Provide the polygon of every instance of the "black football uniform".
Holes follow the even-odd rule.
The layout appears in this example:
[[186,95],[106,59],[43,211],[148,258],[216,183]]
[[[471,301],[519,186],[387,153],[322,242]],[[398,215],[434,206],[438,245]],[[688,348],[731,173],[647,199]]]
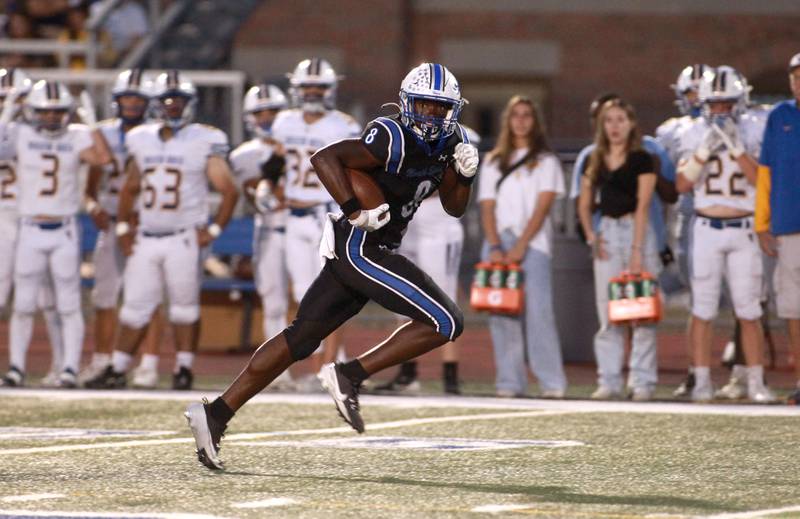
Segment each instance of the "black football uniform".
[[311,354],[325,337],[359,312],[368,300],[374,300],[388,310],[429,324],[451,341],[463,331],[463,315],[456,305],[423,271],[402,255],[395,253],[407,226],[422,201],[438,189],[445,170],[452,161],[455,145],[469,140],[460,125],[454,134],[431,145],[421,141],[399,121],[398,117],[378,117],[367,126],[361,137],[362,142],[382,165],[369,173],[377,182],[390,208],[391,218],[389,224],[370,233],[352,226],[343,215],[334,225],[336,241],[336,259],[327,261],[321,273],[312,284],[299,306],[297,317],[284,333],[291,351],[297,360]]

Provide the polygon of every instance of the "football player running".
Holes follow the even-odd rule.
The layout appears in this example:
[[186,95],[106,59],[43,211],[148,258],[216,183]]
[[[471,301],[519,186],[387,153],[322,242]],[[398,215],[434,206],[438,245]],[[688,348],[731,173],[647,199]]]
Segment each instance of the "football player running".
[[[125,182],[120,193],[117,222],[115,229],[121,250],[127,258],[123,280],[123,304],[120,314],[120,333],[112,358],[112,365],[90,382],[93,387],[124,387],[133,354],[143,338],[147,325],[166,291],[169,301],[169,319],[173,326],[177,352],[172,388],[182,390],[191,389],[193,381],[192,367],[199,335],[201,265],[200,250],[219,236],[232,215],[238,196],[226,158],[228,149],[227,137],[220,129],[192,122],[197,96],[194,84],[181,77],[176,69],[158,75],[153,89],[158,121],[138,126],[127,134],[128,159]],[[220,206],[212,224],[208,225],[208,183],[223,196]],[[132,231],[134,206],[139,201],[139,223],[135,236]]]
[[10,122],[14,108],[14,91],[6,100],[0,120],[0,129],[12,144],[17,163],[19,226],[20,231],[15,256],[14,279],[14,307],[10,328],[10,368],[4,379],[5,385],[21,385],[24,379],[26,354],[33,333],[33,318],[37,305],[37,296],[48,279],[53,280],[55,303],[63,328],[64,359],[58,386],[69,388],[76,386],[84,333],[84,322],[81,309],[79,233],[76,218],[80,208],[79,173],[82,164],[101,166],[113,160],[107,144],[95,126],[94,108],[87,94],[82,95],[80,112],[85,124],[68,124],[75,108],[72,96],[65,85],[49,81],[37,81],[24,101],[25,122]]
[[752,401],[763,403],[774,401],[774,397],[763,383],[761,310],[760,301],[763,265],[758,243],[754,236],[752,216],[755,208],[756,156],[759,152],[761,133],[753,132],[751,126],[741,124],[741,116],[746,98],[747,86],[742,77],[730,67],[718,67],[713,74],[705,74],[700,84],[699,94],[703,107],[703,117],[681,136],[679,173],[676,185],[680,192],[694,191],[695,218],[692,227],[691,272],[692,309],[691,340],[694,355],[695,383],[692,393],[693,401],[710,401],[714,395],[710,372],[712,321],[717,315],[723,278],[728,284],[736,316],[741,327],[742,344],[747,364],[747,395]]
[[[15,160],[0,159],[0,250],[7,251],[0,256],[0,313],[8,301],[13,281],[15,250],[18,237],[17,178]],[[38,305],[44,316],[52,352],[51,368],[41,382],[44,386],[59,386],[58,379],[63,361],[63,345],[60,319],[56,310],[52,284],[52,280],[48,276],[38,296]],[[18,121],[22,120],[21,104],[29,92],[33,83],[22,69],[0,69],[0,108],[14,90],[16,105],[15,110],[10,119]],[[13,143],[4,139],[0,146],[5,148],[0,152],[0,156],[10,157],[14,155]],[[13,385],[15,380],[11,379],[8,385]]]
[[[320,58],[302,60],[289,76],[293,108],[282,112],[277,117],[272,128],[273,138],[282,145],[285,168],[278,162],[269,163],[265,172],[275,186],[279,183],[281,172],[285,171],[283,190],[289,213],[287,218],[285,251],[287,268],[295,301],[300,302],[321,268],[317,253],[326,213],[333,210],[334,202],[318,177],[310,158],[316,151],[333,142],[360,135],[361,127],[352,117],[335,109],[336,93],[339,78],[329,62]],[[335,332],[325,340],[322,355],[316,357],[315,373],[324,364],[335,360],[340,344],[340,333]],[[320,389],[318,380],[312,374],[303,385],[307,390]]]
[[[194,403],[187,408],[186,415],[196,441],[198,458],[210,469],[220,469],[219,442],[228,422],[240,407],[296,361],[310,356],[322,339],[360,311],[372,299],[389,310],[412,318],[383,342],[349,362],[323,365],[320,376],[343,419],[359,432],[365,431],[358,400],[360,384],[373,373],[416,357],[457,338],[463,332],[463,315],[453,301],[418,267],[396,252],[404,231],[422,201],[438,189],[442,205],[450,216],[461,217],[466,210],[478,164],[478,149],[465,142],[465,134],[457,121],[464,103],[457,80],[443,65],[425,62],[411,70],[400,86],[400,114],[373,119],[359,139],[343,139],[320,150],[311,159],[317,175],[343,212],[329,217],[319,251],[328,260],[301,302],[295,321],[284,331],[261,345],[235,381],[212,403]],[[372,209],[363,208],[355,195],[345,167],[367,172],[380,188],[386,202]]]
[[116,328],[116,310],[122,285],[124,258],[118,246],[113,227],[117,220],[118,197],[124,180],[123,174],[127,160],[126,135],[130,130],[144,122],[149,102],[151,81],[141,69],[131,69],[121,72],[116,78],[112,87],[112,104],[117,116],[97,123],[113,154],[114,160],[103,167],[91,167],[86,185],[85,208],[93,220],[99,232],[93,256],[94,272],[94,285],[91,296],[95,311],[95,350],[90,364],[81,372],[79,379],[83,382],[93,379],[111,364],[111,355]]
[[[276,85],[260,84],[249,89],[243,100],[243,109],[246,127],[253,137],[236,148],[229,156],[235,179],[245,196],[256,208],[253,251],[254,274],[257,289],[262,300],[264,338],[268,339],[281,332],[287,325],[286,317],[288,308],[288,279],[285,252],[287,208],[273,193],[282,191],[284,182],[280,179],[277,185],[262,177],[262,168],[267,164],[268,171],[273,164],[283,162],[283,146],[272,137],[272,125],[279,112],[287,108],[288,102],[285,95]],[[288,370],[272,386],[291,387],[292,380]]]

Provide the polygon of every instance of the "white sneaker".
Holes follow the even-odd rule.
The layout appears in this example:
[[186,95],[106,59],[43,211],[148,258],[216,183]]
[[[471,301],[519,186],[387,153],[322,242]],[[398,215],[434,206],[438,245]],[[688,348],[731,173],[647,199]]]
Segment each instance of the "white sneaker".
[[714,391],[712,385],[696,385],[692,391],[691,398],[693,402],[703,403],[712,401],[714,396]]
[[59,374],[56,370],[51,370],[46,376],[41,379],[40,384],[42,387],[51,388],[59,387]]
[[734,400],[744,399],[747,395],[747,389],[745,381],[732,376],[727,384],[715,392],[715,398]]
[[642,402],[646,402],[651,400],[653,396],[653,390],[649,388],[645,387],[636,387],[632,389],[631,397],[633,401]]
[[70,369],[66,369],[62,371],[58,377],[58,387],[68,389],[72,389],[77,387],[78,381],[76,374]]
[[591,394],[590,398],[594,400],[605,400],[618,399],[622,397],[622,393],[614,390],[606,386],[601,385]]
[[549,390],[545,390],[540,394],[541,398],[548,399],[563,399],[565,396],[565,391],[560,389],[551,389]]
[[755,403],[767,404],[774,403],[778,400],[773,393],[768,388],[762,384],[759,384],[748,388],[747,395],[749,400]]
[[152,389],[157,386],[159,377],[157,370],[150,370],[140,366],[135,369],[133,373],[132,386],[134,387],[146,389]]

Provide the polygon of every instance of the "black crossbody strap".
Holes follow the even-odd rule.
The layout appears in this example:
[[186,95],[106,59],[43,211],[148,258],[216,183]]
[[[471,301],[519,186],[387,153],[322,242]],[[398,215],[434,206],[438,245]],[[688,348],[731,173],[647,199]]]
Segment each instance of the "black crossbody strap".
[[506,168],[501,170],[501,178],[497,182],[496,186],[496,190],[498,190],[502,183],[510,174],[530,160],[534,152],[529,151],[526,155],[516,162],[510,165]]

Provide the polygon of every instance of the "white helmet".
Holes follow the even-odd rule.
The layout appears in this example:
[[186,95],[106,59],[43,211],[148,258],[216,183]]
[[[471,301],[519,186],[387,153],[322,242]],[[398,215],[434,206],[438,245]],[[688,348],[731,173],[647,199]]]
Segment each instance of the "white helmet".
[[26,95],[30,92],[33,83],[23,70],[16,68],[0,68],[0,101],[4,100],[12,90],[15,90],[20,97]]
[[[743,113],[746,108],[750,87],[744,77],[732,67],[723,65],[716,68],[704,75],[699,87],[698,94],[703,107],[703,114],[709,122],[721,124],[729,117],[735,120]],[[733,108],[729,114],[711,114],[709,105],[716,102],[733,102]]]
[[697,93],[703,76],[707,72],[714,72],[711,66],[703,64],[693,64],[684,68],[679,75],[675,83],[671,86],[675,92],[677,105],[681,114],[696,117],[700,115],[701,104],[698,97],[693,101],[689,100],[687,95],[691,92]]
[[[68,125],[74,106],[73,98],[64,84],[52,81],[41,80],[36,82],[23,102],[23,107],[26,119],[39,130],[55,134],[64,130]],[[64,111],[57,123],[51,123],[43,119],[40,112],[51,110]]]
[[[152,90],[152,98],[154,99],[155,111],[155,116],[167,125],[176,130],[193,121],[194,117],[197,100],[197,90],[192,82],[184,78],[182,78],[178,70],[173,69],[165,72],[158,75],[154,82]],[[180,97],[185,99],[186,103],[180,116],[176,117],[169,117],[165,109],[164,103],[168,98]]]
[[119,97],[132,95],[140,97],[149,102],[152,88],[152,80],[146,75],[142,69],[129,69],[121,72],[117,77],[112,87],[112,107],[119,118],[128,124],[138,124],[143,121],[147,112],[147,104],[140,116],[129,120],[124,117],[118,102]]
[[271,135],[271,123],[266,126],[257,123],[254,113],[266,110],[284,110],[288,105],[288,101],[281,89],[276,86],[269,84],[262,84],[251,87],[244,96],[243,104],[244,120],[247,127],[248,131],[262,137],[266,137]]
[[[336,91],[339,78],[329,62],[321,58],[310,58],[302,61],[296,66],[293,72],[287,75],[290,81],[290,87],[289,91],[293,106],[298,107],[307,112],[323,112],[334,108],[336,101]],[[325,88],[325,92],[321,97],[305,95],[301,89],[306,86],[321,86]]]
[[[462,98],[459,83],[453,74],[443,65],[435,63],[422,63],[410,71],[402,81],[400,91],[401,121],[420,138],[426,141],[430,141],[448,137],[455,131],[460,112],[467,101]],[[414,103],[418,100],[430,100],[449,105],[446,115],[442,117],[427,116],[416,111]]]

